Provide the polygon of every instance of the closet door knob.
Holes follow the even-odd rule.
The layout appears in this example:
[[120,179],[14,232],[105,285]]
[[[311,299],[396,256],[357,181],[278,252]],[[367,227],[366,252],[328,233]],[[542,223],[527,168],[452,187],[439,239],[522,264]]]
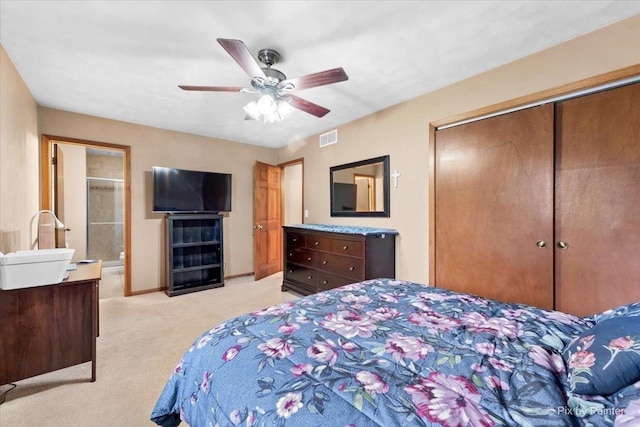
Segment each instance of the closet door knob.
[[557,244],[557,248],[563,250],[567,249],[569,245],[565,242],[563,241],[559,241]]
[[539,240],[536,244],[538,248],[546,248],[547,245],[545,241]]

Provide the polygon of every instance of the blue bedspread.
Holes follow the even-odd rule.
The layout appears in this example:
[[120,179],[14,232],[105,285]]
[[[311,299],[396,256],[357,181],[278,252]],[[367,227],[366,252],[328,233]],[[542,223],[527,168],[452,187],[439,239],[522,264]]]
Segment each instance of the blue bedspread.
[[403,281],[384,279],[363,282],[302,298],[235,318],[214,327],[197,339],[174,370],[151,415],[152,420],[161,425],[176,426],[183,420],[191,426],[451,426],[611,426],[618,407],[624,408],[631,398],[621,395],[609,400],[601,398],[600,410],[590,416],[574,417],[567,403],[565,366],[560,353],[571,338],[592,325],[592,320],[516,304],[507,304]]

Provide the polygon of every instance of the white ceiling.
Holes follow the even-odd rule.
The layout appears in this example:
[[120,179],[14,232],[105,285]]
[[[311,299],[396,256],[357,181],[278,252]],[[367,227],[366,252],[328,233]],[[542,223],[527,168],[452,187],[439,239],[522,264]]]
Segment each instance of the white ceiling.
[[[32,1],[0,0],[0,40],[39,105],[139,124],[271,147],[278,147],[327,130],[554,45],[625,18],[640,13],[640,1],[243,1]],[[242,107],[256,96],[242,93],[184,92],[177,85],[249,86],[250,79],[217,42],[216,38],[242,39],[255,57],[261,48],[276,48],[284,57],[276,67],[291,78],[342,66],[350,80],[295,93],[332,111],[322,119],[297,111],[283,122],[271,125],[245,120]]]

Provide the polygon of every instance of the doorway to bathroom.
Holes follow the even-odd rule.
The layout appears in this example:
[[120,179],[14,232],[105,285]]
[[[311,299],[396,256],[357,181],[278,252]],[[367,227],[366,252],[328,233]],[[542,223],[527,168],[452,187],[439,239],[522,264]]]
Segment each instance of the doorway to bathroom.
[[47,136],[43,135],[41,144],[42,188],[42,209],[51,209],[60,217],[64,218],[65,229],[56,238],[56,246],[75,248],[74,262],[101,259],[103,268],[99,291],[100,299],[130,295],[130,247],[130,200],[129,196],[130,164],[130,147],[120,145]]

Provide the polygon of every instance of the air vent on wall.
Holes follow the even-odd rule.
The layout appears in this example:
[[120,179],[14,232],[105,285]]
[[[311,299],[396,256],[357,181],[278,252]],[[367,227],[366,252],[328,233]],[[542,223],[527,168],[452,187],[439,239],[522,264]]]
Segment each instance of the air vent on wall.
[[320,135],[319,142],[320,148],[325,147],[329,145],[334,144],[338,142],[337,129],[328,132]]

